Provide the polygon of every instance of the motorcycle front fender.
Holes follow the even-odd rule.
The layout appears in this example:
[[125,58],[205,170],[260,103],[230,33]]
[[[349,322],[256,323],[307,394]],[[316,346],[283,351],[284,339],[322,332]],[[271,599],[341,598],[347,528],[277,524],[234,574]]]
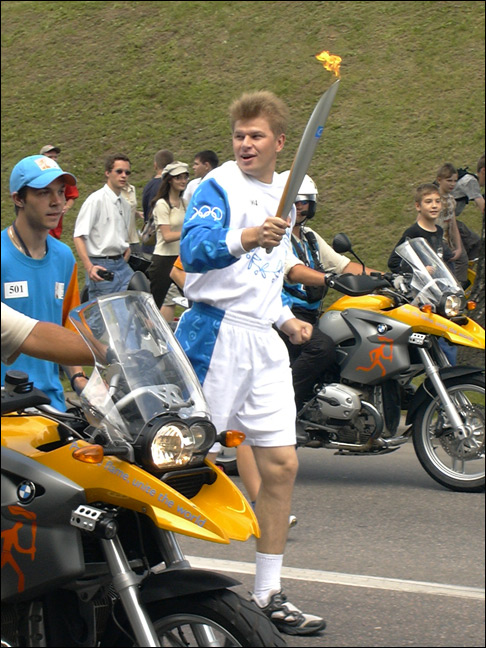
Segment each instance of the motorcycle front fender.
[[159,528],[214,542],[228,544],[232,540],[246,541],[252,534],[258,537],[260,533],[256,517],[250,505],[234,483],[221,471],[213,465],[214,479],[212,484],[203,486],[197,494],[189,499],[166,483],[142,468],[114,456],[106,456],[99,464],[90,464],[78,461],[73,456],[73,451],[88,445],[85,441],[78,440],[70,444],[49,452],[37,453],[36,460],[67,476],[85,489],[87,503],[103,502],[139,512],[148,516]]
[[[435,394],[435,390],[429,378],[426,378],[415,394],[410,404],[407,414],[406,423],[407,425],[412,423],[416,413],[425,401],[431,398],[430,393]],[[483,368],[472,366],[463,365],[459,366],[444,367],[439,370],[441,379],[445,381],[449,379],[469,375],[467,376],[477,375],[485,372]]]
[[229,588],[240,584],[240,582],[228,576],[206,570],[189,568],[171,568],[157,573],[151,573],[143,582],[141,586],[141,598],[144,603],[150,603],[155,601]]

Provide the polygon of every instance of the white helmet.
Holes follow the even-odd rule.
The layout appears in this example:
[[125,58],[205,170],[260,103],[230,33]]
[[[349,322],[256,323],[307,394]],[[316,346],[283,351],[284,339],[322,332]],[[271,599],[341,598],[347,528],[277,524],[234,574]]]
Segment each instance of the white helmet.
[[316,202],[318,193],[318,190],[316,185],[310,176],[306,175],[305,176],[295,200],[297,202],[303,200],[307,200],[311,201]]
[[[309,175],[305,175],[305,176],[294,202],[305,201],[309,201],[309,206],[305,213],[306,219],[312,218],[316,212],[316,202],[318,194],[317,186]],[[286,182],[290,171],[285,171],[280,174],[280,178]]]

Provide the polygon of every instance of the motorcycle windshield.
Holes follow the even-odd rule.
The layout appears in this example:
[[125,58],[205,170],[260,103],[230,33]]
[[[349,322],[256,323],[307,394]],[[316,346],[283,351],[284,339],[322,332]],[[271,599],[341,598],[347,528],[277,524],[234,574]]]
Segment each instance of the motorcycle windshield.
[[169,326],[161,315],[151,295],[145,292],[127,291],[98,298],[71,311],[70,319],[91,349],[95,358],[95,367],[87,384],[80,395],[81,404],[90,423],[97,427],[102,426],[112,437],[120,437],[133,442],[147,422],[161,414],[175,414],[182,419],[196,416],[209,418],[209,410],[196,375]]
[[410,285],[413,295],[412,305],[419,306],[426,304],[439,305],[443,294],[454,294],[464,298],[464,291],[443,261],[423,238],[408,239],[396,248],[396,252],[409,265],[412,276]]

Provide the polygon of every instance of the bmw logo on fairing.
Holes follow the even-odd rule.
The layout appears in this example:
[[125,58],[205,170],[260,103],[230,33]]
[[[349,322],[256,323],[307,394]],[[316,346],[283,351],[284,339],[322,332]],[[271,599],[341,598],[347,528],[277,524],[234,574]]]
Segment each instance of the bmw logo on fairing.
[[388,330],[388,326],[384,324],[378,324],[377,328],[377,332],[380,334],[384,334]]
[[30,481],[24,481],[17,487],[17,495],[19,503],[24,505],[29,503],[35,498],[36,492],[36,488],[34,483]]

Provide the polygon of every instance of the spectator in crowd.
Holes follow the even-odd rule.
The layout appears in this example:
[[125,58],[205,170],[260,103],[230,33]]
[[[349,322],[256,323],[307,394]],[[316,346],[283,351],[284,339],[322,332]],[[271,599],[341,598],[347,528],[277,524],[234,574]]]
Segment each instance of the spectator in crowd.
[[128,178],[131,173],[130,159],[125,154],[112,154],[105,160],[105,170],[106,184],[100,189],[94,192],[85,200],[78,214],[73,235],[75,248],[85,268],[89,299],[104,295],[121,291],[126,289],[133,272],[128,263],[130,252],[130,238],[131,206],[120,194],[128,182]]
[[455,215],[455,200],[452,193],[458,178],[457,170],[451,163],[446,163],[438,170],[435,183],[439,189],[442,201],[442,209],[437,223],[442,229],[444,234],[444,238],[447,244],[452,251],[453,255],[450,261],[455,276],[462,285],[467,285],[467,270],[468,262],[467,255],[463,247]]
[[184,200],[187,206],[188,205],[195,190],[202,180],[209,172],[217,167],[219,163],[218,155],[213,150],[205,150],[196,154],[194,158],[193,167],[195,178],[189,182],[184,193]]
[[131,215],[129,233],[129,241],[132,254],[142,254],[139,234],[138,236],[137,219],[143,219],[143,213],[137,210],[137,204],[136,189],[134,185],[127,182],[125,186],[122,188],[121,195],[130,205],[131,209]]
[[[157,306],[161,309],[161,313],[168,322],[173,320],[176,304],[172,299],[180,294],[177,287],[173,285],[173,293],[167,295],[172,283],[170,275],[173,265],[179,254],[181,231],[187,205],[182,197],[189,178],[189,166],[181,161],[175,161],[164,168],[159,189],[153,201],[153,211],[157,240],[151,264],[148,270],[152,293]],[[168,302],[164,303],[168,295]]]
[[[154,176],[144,187],[142,195],[142,205],[144,222],[146,223],[149,217],[153,207],[152,203],[159,189],[162,177],[162,171],[166,166],[174,161],[174,156],[172,152],[165,149],[160,149],[155,155],[153,164],[154,168]],[[147,255],[151,256],[154,250],[154,246],[149,246],[142,244],[142,252]]]
[[[1,233],[2,256],[1,263],[2,301],[28,317],[70,327],[68,316],[70,310],[79,305],[79,294],[76,262],[70,247],[49,235],[49,230],[56,226],[65,205],[65,185],[75,186],[76,180],[72,174],[64,172],[54,160],[46,156],[34,155],[20,160],[13,169],[10,178],[10,190],[16,213],[14,222]],[[65,411],[64,390],[59,378],[58,364],[21,355],[13,363],[11,368],[26,372],[35,385],[49,396],[54,407]],[[81,366],[66,366],[64,368],[74,390],[80,391],[87,382]],[[2,385],[6,370],[2,363]]]
[[472,173],[467,172],[457,181],[452,193],[456,201],[456,218],[461,214],[465,207],[469,202],[473,201],[483,215],[484,212],[485,200],[480,188],[485,186],[485,155],[483,154],[479,159],[477,163],[476,170],[477,175]]
[[[417,186],[414,199],[417,216],[416,221],[413,225],[406,229],[397,243],[388,260],[388,267],[393,273],[409,272],[408,265],[402,259],[395,250],[399,245],[409,239],[424,238],[430,246],[445,263],[450,262],[454,254],[445,241],[442,227],[438,224],[443,208],[443,199],[439,189],[435,183],[427,183]],[[439,337],[439,343],[452,366],[456,363],[457,350],[455,346],[450,345],[445,339]]]
[[481,191],[485,184],[485,155],[483,154],[479,159],[476,166],[476,171],[477,175],[467,172],[460,176],[452,192],[452,194],[456,202],[456,206],[455,213],[458,227],[463,245],[466,251],[469,260],[475,259],[479,256],[481,243],[481,239],[479,235],[471,230],[462,220],[457,220],[469,202],[473,202],[483,215],[485,203],[484,195]]
[[[56,227],[49,231],[49,234],[58,239],[61,238],[63,226],[63,218],[72,207],[75,201],[79,196],[79,192],[76,186],[66,185],[65,190],[66,203],[58,223]],[[59,147],[47,144],[40,151],[40,155],[44,155],[58,162],[58,157],[61,151]]]

